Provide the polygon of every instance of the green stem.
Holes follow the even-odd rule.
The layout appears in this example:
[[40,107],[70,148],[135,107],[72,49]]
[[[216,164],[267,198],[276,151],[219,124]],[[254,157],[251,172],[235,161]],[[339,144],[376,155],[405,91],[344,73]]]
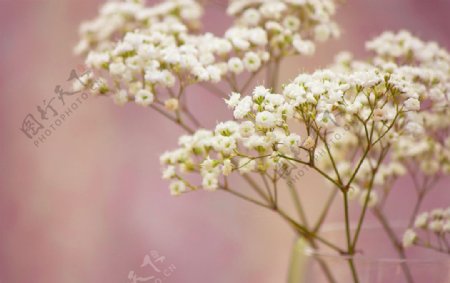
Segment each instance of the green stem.
[[302,205],[301,204],[299,196],[292,182],[290,176],[289,179],[287,183],[291,194],[292,199],[294,203],[296,210],[301,222],[307,227],[308,227],[308,223],[305,212]]
[[[379,208],[375,207],[373,210],[373,212],[376,218],[381,224],[383,228],[388,236],[392,244],[399,255],[401,259],[406,259],[406,255],[403,247],[400,241],[397,237],[391,226],[390,226],[388,221],[385,217],[382,212]],[[414,280],[410,270],[408,266],[405,262],[401,262],[401,266],[404,274],[406,278],[408,283],[414,283]]]
[[354,255],[354,249],[352,245],[351,239],[350,226],[349,207],[348,196],[348,191],[343,191],[344,197],[344,202],[345,224],[346,233],[347,247],[347,252],[349,257],[347,260],[351,270],[352,276],[354,283],[359,283],[359,279],[356,270],[353,257]]
[[327,216],[332,204],[340,190],[336,189],[335,188],[328,198],[325,205],[323,210],[319,217],[317,222],[312,231],[315,233],[319,230],[324,221],[326,217]]

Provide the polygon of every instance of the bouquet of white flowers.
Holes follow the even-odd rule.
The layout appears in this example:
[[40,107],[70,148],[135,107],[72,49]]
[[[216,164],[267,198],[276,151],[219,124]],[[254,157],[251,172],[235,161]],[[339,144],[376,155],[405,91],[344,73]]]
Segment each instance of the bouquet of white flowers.
[[[280,62],[287,57],[297,55],[314,55],[316,44],[339,36],[339,29],[332,19],[336,4],[331,0],[236,0],[230,2],[227,12],[235,20],[221,37],[201,30],[201,19],[205,3],[189,0],[168,0],[146,7],[142,1],[114,1],[105,3],[96,19],[80,25],[81,40],[75,49],[85,57],[85,64],[96,72],[84,77],[75,88],[96,86],[95,94],[112,97],[119,106],[129,102],[153,109],[182,127],[188,134],[179,138],[179,148],[162,154],[163,178],[170,180],[170,193],[175,196],[198,190],[225,192],[279,214],[314,251],[324,247],[346,258],[352,279],[336,280],[326,262],[320,261],[321,270],[329,282],[362,282],[360,272],[355,264],[355,257],[360,254],[359,239],[368,211],[372,211],[402,260],[407,259],[405,247],[416,246],[450,255],[450,208],[421,213],[421,204],[437,182],[450,174],[450,54],[434,42],[424,42],[405,31],[384,33],[367,43],[365,48],[373,54],[368,59],[356,59],[348,52],[339,53],[329,68],[301,74],[285,84],[279,84]],[[214,129],[206,130],[185,103],[192,85],[200,86],[224,100],[235,119],[218,123]],[[396,233],[383,208],[396,181],[405,177],[411,178],[418,198],[402,237]],[[297,175],[306,170],[316,171],[328,184],[330,193],[316,222],[310,223],[302,206]],[[340,199],[342,207],[344,245],[337,244],[320,234],[332,203]],[[290,215],[278,196],[288,190],[298,213],[297,217]],[[361,206],[356,223],[350,222],[350,206],[354,200]],[[405,282],[414,282],[415,276],[406,264],[401,265]],[[264,71],[265,83],[249,89]],[[235,187],[241,179],[253,193]]]

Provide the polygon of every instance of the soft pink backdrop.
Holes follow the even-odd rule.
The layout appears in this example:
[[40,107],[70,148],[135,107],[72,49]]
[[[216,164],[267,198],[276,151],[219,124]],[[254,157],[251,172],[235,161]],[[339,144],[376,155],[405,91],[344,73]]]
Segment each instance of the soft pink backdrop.
[[[36,111],[36,106],[54,95],[53,90],[57,84],[64,84],[70,71],[82,62],[71,53],[77,39],[77,28],[80,22],[93,17],[101,0],[0,0],[0,170],[0,283],[44,282],[49,283],[127,282],[128,271],[138,271],[145,255],[154,249],[166,257],[166,263],[176,265],[176,271],[163,282],[284,282],[293,235],[284,223],[272,214],[222,194],[195,193],[179,198],[169,197],[166,182],[160,180],[159,153],[174,147],[181,132],[155,113],[136,106],[116,107],[109,99],[89,98],[38,149],[19,130],[25,114]],[[321,46],[313,59],[291,60],[283,65],[282,76],[285,81],[292,78],[300,71],[327,65],[337,50],[348,49],[363,55],[363,42],[386,29],[407,28],[426,39],[433,39],[450,48],[450,2],[446,0],[423,1],[419,0],[366,0],[348,2],[338,10],[338,21],[344,30],[341,39]],[[196,110],[209,127],[229,115],[221,101],[199,92],[193,93]],[[305,192],[305,204],[313,214],[318,213],[314,208],[322,203],[322,186],[316,175],[310,174],[298,183]],[[401,201],[389,209],[400,220],[409,206],[408,184],[403,184],[398,194]],[[222,30],[226,20],[219,9],[213,7],[207,17],[208,28],[214,31]],[[443,183],[429,204],[444,205],[449,204],[448,184]]]

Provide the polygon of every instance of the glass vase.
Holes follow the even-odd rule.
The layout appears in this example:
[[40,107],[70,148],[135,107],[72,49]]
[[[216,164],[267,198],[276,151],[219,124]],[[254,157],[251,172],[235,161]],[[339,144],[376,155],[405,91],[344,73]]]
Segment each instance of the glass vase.
[[[350,256],[336,252],[315,242],[315,248],[311,248],[311,243],[301,238],[296,241],[293,251],[288,281],[290,283],[422,283],[426,282],[435,283],[450,283],[450,256],[426,249],[417,247],[409,248],[405,250],[399,245],[404,229],[392,229],[390,236],[383,228],[376,226],[362,228],[355,255]],[[319,236],[337,246],[345,248],[347,241],[346,234],[343,224],[323,229]],[[392,239],[393,234],[396,238],[396,245]]]

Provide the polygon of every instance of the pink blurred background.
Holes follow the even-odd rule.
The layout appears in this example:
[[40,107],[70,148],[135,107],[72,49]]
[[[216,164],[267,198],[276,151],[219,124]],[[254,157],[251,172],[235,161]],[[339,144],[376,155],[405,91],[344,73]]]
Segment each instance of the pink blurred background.
[[[285,282],[290,250],[294,239],[292,231],[272,213],[249,205],[222,193],[193,193],[180,198],[169,197],[167,183],[160,179],[159,153],[175,147],[180,130],[153,112],[136,106],[117,107],[108,99],[89,97],[38,148],[19,129],[27,113],[37,113],[36,106],[54,96],[55,85],[68,86],[66,80],[71,70],[83,62],[71,53],[78,37],[77,29],[80,22],[94,17],[102,0],[0,0],[0,133],[0,283],[40,282],[53,283],[130,282],[127,275],[133,270],[141,276],[149,274],[139,268],[145,256],[153,250],[166,257],[164,264],[177,267],[163,282]],[[347,49],[363,56],[363,42],[385,30],[408,29],[425,39],[438,41],[443,47],[450,48],[450,1],[446,0],[366,0],[346,2],[338,11],[338,19],[343,31],[341,39],[321,45],[313,59],[295,59],[283,64],[282,77],[286,82],[300,71],[328,65],[336,51]],[[208,127],[229,116],[222,102],[201,92],[194,94],[193,104]],[[298,183],[305,197],[304,203],[313,216],[318,213],[315,207],[323,203],[322,182],[313,174],[309,174]],[[400,221],[410,207],[409,184],[405,183],[397,192],[402,201],[388,208]],[[207,17],[209,30],[222,31],[227,20],[219,7],[210,6]],[[426,205],[448,205],[450,199],[448,183],[443,183]],[[340,219],[337,212],[329,221]]]

